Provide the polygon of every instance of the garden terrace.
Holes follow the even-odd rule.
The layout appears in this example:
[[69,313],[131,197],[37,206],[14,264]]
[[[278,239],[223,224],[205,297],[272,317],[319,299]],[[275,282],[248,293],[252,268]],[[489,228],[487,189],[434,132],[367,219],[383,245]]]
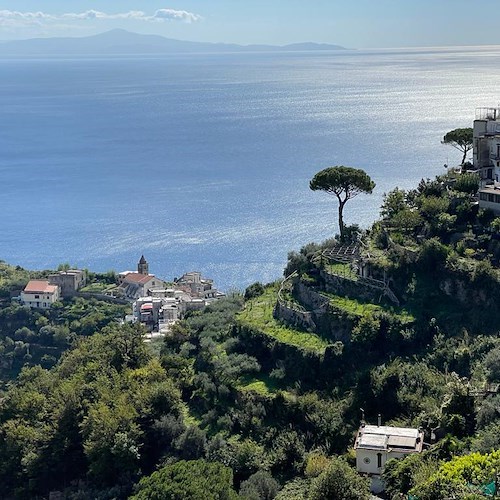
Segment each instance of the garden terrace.
[[277,300],[279,288],[279,284],[275,284],[266,288],[263,294],[247,302],[243,311],[238,314],[237,319],[241,325],[254,329],[279,342],[301,349],[321,354],[324,353],[325,349],[330,343],[317,334],[284,325],[273,316],[274,308]]
[[321,295],[328,299],[331,307],[353,316],[361,317],[364,316],[383,312],[391,314],[403,324],[412,324],[415,320],[412,314],[407,311],[403,308],[383,305],[346,297],[342,297],[331,293],[321,292]]

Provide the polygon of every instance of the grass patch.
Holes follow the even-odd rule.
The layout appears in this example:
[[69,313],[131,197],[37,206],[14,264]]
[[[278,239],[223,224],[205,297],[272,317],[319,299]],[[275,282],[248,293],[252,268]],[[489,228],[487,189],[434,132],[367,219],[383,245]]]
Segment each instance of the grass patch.
[[199,418],[193,414],[190,408],[187,403],[183,402],[181,404],[181,408],[180,408],[183,419],[184,422],[186,426],[197,426],[197,427],[201,426],[202,422],[201,418]]
[[273,316],[273,310],[276,302],[279,285],[273,285],[265,289],[264,294],[251,300],[246,303],[244,310],[239,313],[237,317],[241,324],[254,328],[271,337],[283,343],[311,351],[323,353],[329,342],[316,334],[308,332],[284,325],[278,321]]
[[415,321],[415,317],[406,310],[402,308],[381,305],[350,298],[342,297],[332,294],[323,293],[321,294],[327,296],[332,306],[348,313],[351,315],[359,316],[363,316],[382,312],[386,312],[391,314],[398,318],[403,323],[411,323]]
[[96,283],[91,283],[80,289],[79,290],[80,292],[87,293],[103,293],[107,290],[113,288],[115,288],[115,285],[110,285],[105,283],[95,282]]
[[260,375],[258,376],[246,376],[241,379],[237,386],[237,390],[244,392],[254,392],[263,396],[273,396],[280,388],[278,385],[276,380],[266,375]]
[[344,263],[333,263],[325,265],[325,271],[330,274],[337,275],[356,281],[358,279],[358,275],[353,271],[350,264]]

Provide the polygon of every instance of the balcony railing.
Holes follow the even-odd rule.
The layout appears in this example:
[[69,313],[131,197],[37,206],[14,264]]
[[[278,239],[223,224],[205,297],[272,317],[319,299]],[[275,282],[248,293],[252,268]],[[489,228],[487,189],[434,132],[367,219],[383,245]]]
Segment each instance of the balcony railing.
[[500,108],[477,108],[476,111],[476,120],[490,120],[495,121],[500,118]]

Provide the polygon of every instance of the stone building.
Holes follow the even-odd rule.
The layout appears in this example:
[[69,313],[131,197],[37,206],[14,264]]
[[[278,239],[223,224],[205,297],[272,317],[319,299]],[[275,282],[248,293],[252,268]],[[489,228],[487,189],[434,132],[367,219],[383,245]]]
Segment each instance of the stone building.
[[70,297],[75,295],[79,288],[85,285],[86,279],[85,272],[81,270],[73,269],[65,271],[61,271],[57,273],[50,274],[48,278],[50,284],[59,286],[61,297]]
[[137,271],[139,274],[148,275],[149,273],[149,265],[144,256],[143,254],[138,262]]

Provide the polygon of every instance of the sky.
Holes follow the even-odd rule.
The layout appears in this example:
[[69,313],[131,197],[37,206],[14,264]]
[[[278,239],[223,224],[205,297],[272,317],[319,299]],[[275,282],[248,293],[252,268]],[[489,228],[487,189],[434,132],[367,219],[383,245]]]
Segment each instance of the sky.
[[0,0],[0,40],[63,36],[86,36],[117,28],[185,40],[247,44],[260,43],[280,45],[290,43],[310,41],[337,44],[352,48],[368,48],[465,45],[491,45],[500,44],[497,13],[500,0],[259,0],[88,0]]

